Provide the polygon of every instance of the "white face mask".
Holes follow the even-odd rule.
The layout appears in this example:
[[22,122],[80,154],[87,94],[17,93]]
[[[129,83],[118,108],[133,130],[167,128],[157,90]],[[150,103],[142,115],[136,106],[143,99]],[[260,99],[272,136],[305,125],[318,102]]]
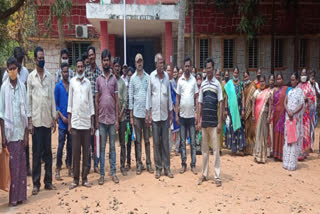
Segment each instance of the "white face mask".
[[301,76],[301,82],[306,82],[307,80],[307,76]]
[[80,76],[78,72],[77,75],[77,76],[80,80],[81,79],[85,76],[85,72],[83,72]]
[[68,59],[61,59],[61,63],[64,64],[62,63],[67,63],[68,65]]

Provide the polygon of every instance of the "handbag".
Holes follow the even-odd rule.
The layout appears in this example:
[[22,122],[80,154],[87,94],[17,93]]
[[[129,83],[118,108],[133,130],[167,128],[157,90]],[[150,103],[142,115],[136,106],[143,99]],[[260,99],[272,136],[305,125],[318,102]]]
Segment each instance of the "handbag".
[[292,121],[289,119],[288,118],[286,122],[287,130],[287,142],[288,144],[292,144],[297,142],[297,138],[296,125],[297,122],[296,119],[293,119]]
[[0,154],[0,189],[6,191],[7,193],[10,189],[10,181],[11,183],[10,170],[9,160],[10,158],[9,153],[7,148],[3,148],[2,152]]

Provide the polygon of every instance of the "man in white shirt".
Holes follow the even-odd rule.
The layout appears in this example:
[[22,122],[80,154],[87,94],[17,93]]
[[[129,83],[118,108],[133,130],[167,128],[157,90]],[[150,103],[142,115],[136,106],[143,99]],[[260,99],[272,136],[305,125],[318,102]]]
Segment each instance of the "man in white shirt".
[[[197,100],[198,92],[198,88],[196,80],[194,76],[190,75],[191,67],[191,57],[186,57],[184,61],[184,73],[180,79],[178,80],[176,100],[176,122],[180,124],[180,139],[182,167],[180,171],[181,175],[185,172],[187,167],[186,162],[187,159],[186,154],[186,141],[187,131],[189,131],[191,142],[191,171],[195,174],[197,174],[195,167],[196,163],[196,156],[195,133],[195,108]],[[179,111],[180,113],[180,119],[179,116]]]
[[170,158],[168,133],[168,129],[169,125],[172,121],[172,103],[170,87],[170,83],[168,75],[163,69],[164,67],[164,63],[162,55],[158,53],[155,57],[156,70],[151,73],[150,76],[147,92],[146,107],[147,112],[146,117],[150,126],[152,122],[152,126],[154,149],[154,160],[156,167],[156,173],[155,177],[156,179],[160,178],[162,169],[164,165],[164,174],[170,178],[173,178],[173,175],[170,170]]
[[82,59],[78,59],[76,66],[77,74],[70,82],[67,113],[68,111],[68,130],[72,137],[72,159],[74,179],[68,189],[73,189],[79,185],[80,167],[80,160],[81,154],[83,155],[82,168],[82,185],[86,187],[91,187],[87,179],[87,177],[89,170],[88,165],[90,137],[94,132],[94,108],[92,92],[90,81],[84,77],[84,63]]

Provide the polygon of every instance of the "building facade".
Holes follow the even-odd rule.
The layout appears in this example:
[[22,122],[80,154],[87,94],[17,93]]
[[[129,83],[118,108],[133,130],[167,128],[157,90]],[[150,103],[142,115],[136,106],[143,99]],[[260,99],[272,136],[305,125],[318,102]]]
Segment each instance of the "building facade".
[[[239,15],[227,16],[224,11],[218,10],[215,4],[205,0],[195,0],[194,11],[195,53],[195,60],[194,64],[197,69],[201,70],[207,57],[213,57],[216,69],[225,70],[231,70],[237,65],[241,71],[247,70],[255,72],[260,67],[265,75],[271,74],[271,62],[272,0],[260,1],[259,12],[264,16],[264,24],[255,40],[248,41],[246,36],[238,33],[237,26],[241,19]],[[154,68],[154,55],[158,52],[162,52],[167,63],[176,64],[177,56],[177,45],[179,13],[179,7],[178,0],[126,0],[126,56],[128,65],[134,66],[134,57],[137,52],[141,52],[144,57],[146,71],[150,73]],[[295,21],[297,14],[293,6],[284,6],[282,0],[275,1],[274,10],[274,29],[275,35],[274,50],[274,59],[275,73],[282,72],[287,80],[294,69],[294,61],[295,37],[298,41],[298,68],[304,67],[320,71],[320,13],[320,2],[311,0],[299,1],[298,10],[298,17]],[[95,46],[97,51],[97,62],[100,67],[100,55],[101,49],[107,48],[111,50],[112,56],[120,56],[124,60],[123,26],[124,8],[123,0],[107,0],[99,1],[73,0],[73,8],[71,12],[71,28],[68,27],[67,19],[64,26],[67,44],[70,51],[70,65],[84,51],[89,44]],[[38,21],[41,31],[41,36],[33,38],[46,49],[47,67],[51,72],[55,72],[59,65],[59,47],[57,32],[56,20],[53,21],[52,32],[50,36],[44,24],[49,11],[49,5],[42,5],[38,11]],[[189,11],[186,15],[185,30],[185,55],[191,56],[192,51],[191,42],[191,16]],[[84,26],[85,36],[77,36],[76,25]]]

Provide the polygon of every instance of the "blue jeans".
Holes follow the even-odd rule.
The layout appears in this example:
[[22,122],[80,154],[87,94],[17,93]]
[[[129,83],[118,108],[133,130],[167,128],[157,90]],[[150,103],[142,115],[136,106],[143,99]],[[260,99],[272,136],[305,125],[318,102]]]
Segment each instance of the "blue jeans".
[[100,133],[101,139],[100,144],[101,142],[100,149],[100,175],[104,177],[105,175],[105,169],[104,171],[105,163],[105,152],[106,144],[108,136],[109,136],[109,146],[110,144],[109,151],[109,159],[111,175],[114,176],[116,173],[116,158],[115,141],[116,135],[115,128],[115,124],[108,125],[100,123],[99,131]]
[[68,132],[68,130],[60,129],[59,127],[59,136],[58,138],[59,142],[57,152],[56,168],[61,169],[62,163],[63,150],[65,143],[66,138],[67,138],[67,142],[66,149],[67,152],[66,157],[66,165],[69,167],[71,167],[72,159],[72,145],[71,136]]
[[195,134],[195,118],[184,118],[180,117],[180,134],[181,142],[180,140],[181,154],[182,166],[186,166],[186,162],[187,158],[186,153],[186,140],[187,132],[189,129],[189,133],[191,142],[190,147],[191,145],[191,167],[195,167],[196,163],[196,153]]

